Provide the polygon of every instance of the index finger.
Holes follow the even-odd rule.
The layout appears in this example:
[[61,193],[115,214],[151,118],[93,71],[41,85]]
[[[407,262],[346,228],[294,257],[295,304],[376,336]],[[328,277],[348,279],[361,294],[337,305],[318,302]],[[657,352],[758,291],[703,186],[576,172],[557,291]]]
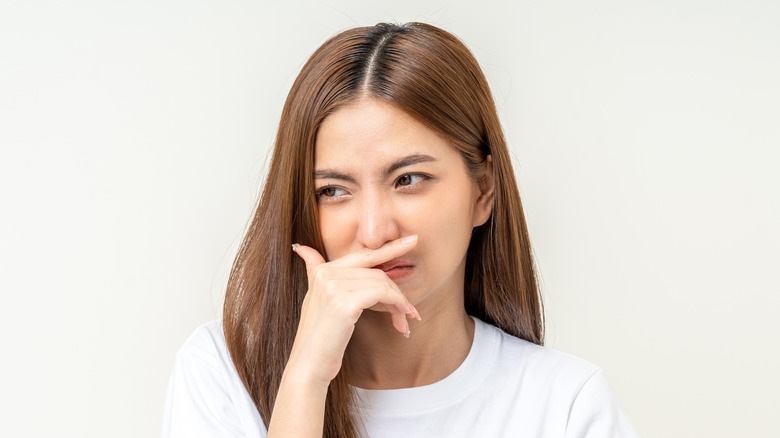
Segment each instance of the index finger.
[[355,252],[346,255],[329,263],[332,266],[337,267],[370,268],[389,261],[410,251],[416,244],[418,239],[418,235],[411,235],[388,242],[376,249],[365,248]]

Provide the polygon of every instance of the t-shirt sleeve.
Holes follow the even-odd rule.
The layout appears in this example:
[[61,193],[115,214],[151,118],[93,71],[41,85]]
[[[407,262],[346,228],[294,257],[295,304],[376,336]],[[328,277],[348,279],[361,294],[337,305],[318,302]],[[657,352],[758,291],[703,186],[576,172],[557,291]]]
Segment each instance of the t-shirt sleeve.
[[164,412],[161,437],[166,438],[204,438],[249,437],[243,425],[237,408],[230,394],[230,381],[220,365],[219,358],[206,351],[186,346],[177,353],[173,372],[169,382]]
[[565,438],[638,438],[638,434],[634,430],[627,417],[619,406],[608,384],[603,372],[599,370],[592,375],[583,385],[572,403],[567,424]]

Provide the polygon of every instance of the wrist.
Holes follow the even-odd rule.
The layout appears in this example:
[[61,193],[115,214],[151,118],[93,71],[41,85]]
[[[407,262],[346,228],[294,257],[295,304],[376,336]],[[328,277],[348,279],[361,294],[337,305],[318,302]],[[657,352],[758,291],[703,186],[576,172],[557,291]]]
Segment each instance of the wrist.
[[281,383],[284,386],[290,386],[303,389],[311,394],[315,394],[318,392],[327,393],[330,384],[330,380],[325,380],[320,378],[308,367],[301,367],[288,363],[288,364],[283,373]]

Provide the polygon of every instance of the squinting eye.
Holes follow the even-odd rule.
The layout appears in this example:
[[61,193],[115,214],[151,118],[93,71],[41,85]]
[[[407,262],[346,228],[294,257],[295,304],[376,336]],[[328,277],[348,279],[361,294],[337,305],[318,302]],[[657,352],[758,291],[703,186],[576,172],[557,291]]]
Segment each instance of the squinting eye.
[[419,182],[424,178],[423,175],[413,174],[404,174],[397,179],[397,185],[402,186],[408,186],[413,185]]
[[317,198],[323,197],[328,198],[332,198],[345,195],[346,191],[342,188],[337,187],[333,186],[326,186],[317,190],[316,193]]

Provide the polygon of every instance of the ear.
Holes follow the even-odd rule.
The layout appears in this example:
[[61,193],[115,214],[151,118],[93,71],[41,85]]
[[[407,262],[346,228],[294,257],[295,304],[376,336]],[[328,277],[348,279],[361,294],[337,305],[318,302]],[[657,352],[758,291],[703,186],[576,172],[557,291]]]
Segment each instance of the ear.
[[485,168],[477,183],[479,192],[476,201],[473,218],[473,227],[481,226],[486,223],[492,213],[494,204],[494,189],[495,187],[493,170],[492,155],[488,155],[486,158]]

